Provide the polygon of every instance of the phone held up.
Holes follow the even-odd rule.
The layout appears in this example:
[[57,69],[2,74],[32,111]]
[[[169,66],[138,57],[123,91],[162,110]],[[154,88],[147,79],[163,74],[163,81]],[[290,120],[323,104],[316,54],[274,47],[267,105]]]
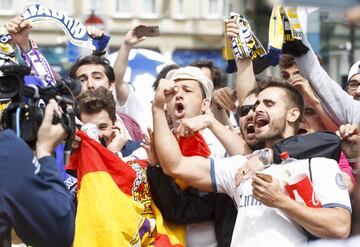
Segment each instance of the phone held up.
[[153,37],[160,36],[159,27],[160,26],[139,26],[134,30],[137,37],[140,38],[145,36],[148,37]]

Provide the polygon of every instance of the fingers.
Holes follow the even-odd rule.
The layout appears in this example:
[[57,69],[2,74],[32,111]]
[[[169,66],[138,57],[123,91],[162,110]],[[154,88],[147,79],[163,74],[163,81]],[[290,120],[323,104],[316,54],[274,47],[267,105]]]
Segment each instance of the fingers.
[[94,26],[87,26],[87,31],[88,35],[92,37],[93,38],[101,38],[103,36],[104,32],[105,31]]
[[255,176],[261,179],[266,182],[271,183],[272,181],[272,176],[267,174],[257,172]]
[[227,110],[235,112],[236,110],[236,104],[235,106],[236,97],[234,97],[231,89],[227,87],[216,90],[214,93],[214,101]]
[[261,186],[264,187],[268,186],[268,182],[266,180],[265,181],[261,175],[258,175],[262,173],[257,173],[252,177],[253,181],[252,184],[257,186]]
[[227,22],[226,25],[226,34],[228,38],[237,37],[239,33],[239,29],[238,25],[232,22]]
[[29,27],[31,28],[32,26],[30,21],[25,21],[23,17],[22,16],[18,16],[10,20],[10,22],[6,24],[6,29],[7,29],[9,33],[17,33],[26,28]]
[[345,124],[347,125],[342,125],[339,127],[339,131],[337,131],[338,136],[342,139],[347,139],[353,135],[359,136],[358,135],[358,127],[357,125]]
[[179,126],[177,127],[176,132],[178,136],[182,136],[187,137],[194,135],[195,131],[189,126],[185,123],[181,122]]
[[243,167],[237,171],[235,178],[235,185],[238,186],[242,183],[244,182],[252,176],[253,172],[251,172],[251,169],[250,171],[246,165],[245,167]]
[[45,111],[45,115],[43,121],[44,124],[48,124],[51,125],[53,120],[53,117],[54,113],[57,113],[59,117],[61,116],[61,112],[57,103],[54,99],[51,99],[47,105]]

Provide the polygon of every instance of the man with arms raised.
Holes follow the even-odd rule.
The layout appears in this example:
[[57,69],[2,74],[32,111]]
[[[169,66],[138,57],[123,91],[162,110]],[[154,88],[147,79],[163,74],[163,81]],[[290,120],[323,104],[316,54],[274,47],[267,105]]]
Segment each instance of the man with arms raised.
[[[349,235],[350,227],[350,213],[351,209],[349,196],[344,185],[338,165],[335,161],[323,158],[312,158],[311,163],[306,160],[296,162],[287,166],[278,166],[272,163],[271,150],[272,145],[283,139],[295,134],[302,116],[304,105],[301,94],[291,85],[272,82],[259,92],[255,110],[255,136],[258,141],[266,141],[266,149],[248,159],[254,161],[263,162],[266,168],[262,173],[258,173],[237,187],[235,183],[235,176],[237,169],[241,167],[248,161],[247,157],[241,156],[219,159],[207,159],[199,156],[183,157],[175,140],[167,125],[163,109],[164,104],[172,99],[178,90],[178,82],[162,80],[154,97],[153,108],[155,146],[163,171],[173,177],[179,178],[191,185],[203,190],[226,193],[235,200],[238,210],[238,214],[232,240],[232,246],[253,246],[270,243],[281,246],[296,246],[306,243],[308,239],[304,229],[316,237],[325,238],[345,238]],[[284,193],[283,169],[296,165],[309,175],[309,166],[311,166],[313,187],[322,204],[322,208],[311,208],[297,202]]]

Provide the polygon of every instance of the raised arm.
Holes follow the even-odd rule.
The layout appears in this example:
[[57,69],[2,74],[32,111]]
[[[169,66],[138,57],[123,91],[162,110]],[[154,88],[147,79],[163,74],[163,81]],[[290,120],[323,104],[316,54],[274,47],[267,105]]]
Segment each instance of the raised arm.
[[293,75],[288,81],[291,85],[295,86],[301,93],[303,96],[305,103],[311,106],[319,117],[321,121],[326,129],[334,132],[338,129],[338,125],[330,118],[321,104],[320,100],[316,96],[308,80],[307,80],[302,76],[298,74],[297,75]]
[[206,114],[182,120],[177,132],[181,135],[185,135],[185,133],[190,133],[204,129],[209,128],[224,147],[227,152],[230,156],[241,154],[242,155],[250,154],[251,151],[248,145],[243,138],[230,129],[223,125],[211,115]]
[[[253,67],[251,58],[246,58],[242,59],[238,59],[236,62],[237,67],[236,82],[236,90],[239,103],[240,107],[242,105],[245,98],[246,97],[248,92],[256,86],[256,81],[255,76],[253,71]],[[227,39],[228,38],[234,37],[238,36],[239,30],[236,24],[231,22],[230,22],[226,24]]]
[[121,106],[125,104],[128,98],[129,92],[129,87],[128,83],[124,81],[124,77],[126,69],[128,65],[128,57],[131,49],[137,44],[145,39],[145,37],[139,38],[136,36],[135,31],[136,27],[128,31],[124,38],[124,40],[119,50],[113,67],[115,75],[115,87],[117,99]]
[[355,100],[343,90],[337,82],[330,78],[328,74],[321,66],[315,54],[311,48],[310,44],[306,44],[310,49],[307,53],[299,57],[296,57],[295,59],[298,66],[302,75],[309,80],[313,88],[319,97],[323,106],[325,110],[329,115],[336,123],[338,125],[349,123],[360,123],[360,102]]
[[170,101],[172,97],[174,97],[177,90],[173,81],[162,79],[160,82],[154,98],[152,109],[154,130],[154,136],[156,151],[161,165],[165,173],[166,174],[175,178],[179,178],[189,185],[204,191],[212,191],[210,172],[210,160],[199,156],[187,157],[182,156],[179,146],[174,136],[169,129],[164,112],[164,107],[165,103]]

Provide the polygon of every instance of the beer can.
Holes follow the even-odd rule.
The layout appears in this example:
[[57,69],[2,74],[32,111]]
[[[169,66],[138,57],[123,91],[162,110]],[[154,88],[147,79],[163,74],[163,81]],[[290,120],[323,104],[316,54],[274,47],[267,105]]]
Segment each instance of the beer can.
[[98,129],[96,125],[92,123],[88,123],[84,124],[81,128],[81,132],[82,131],[85,133],[91,138],[100,143],[99,138],[99,133]]

